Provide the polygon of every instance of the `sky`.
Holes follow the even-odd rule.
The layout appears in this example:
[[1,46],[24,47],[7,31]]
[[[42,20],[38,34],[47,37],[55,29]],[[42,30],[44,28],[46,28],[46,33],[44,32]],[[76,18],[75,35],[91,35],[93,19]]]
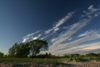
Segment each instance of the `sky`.
[[[60,55],[77,53],[82,54],[91,53],[89,52],[99,53],[100,51],[100,0],[0,0],[0,51],[5,53],[6,54],[8,53],[8,49],[15,43],[24,43],[28,42],[32,40],[39,39],[45,40],[48,42],[49,48],[47,52],[51,53],[55,55]],[[41,51],[41,53],[46,53],[42,51]]]

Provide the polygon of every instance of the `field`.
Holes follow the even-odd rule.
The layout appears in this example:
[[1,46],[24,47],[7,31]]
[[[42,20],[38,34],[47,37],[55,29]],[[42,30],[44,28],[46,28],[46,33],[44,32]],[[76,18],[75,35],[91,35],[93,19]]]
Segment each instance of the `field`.
[[35,59],[33,58],[1,58],[0,61],[0,66],[3,67],[3,66],[6,67],[39,67],[52,66],[60,61],[61,62],[63,60],[59,59],[42,59],[38,58],[40,59],[36,58]]
[[98,60],[94,60],[94,58],[90,59],[91,58],[84,58],[85,61],[81,60],[78,58],[77,59],[73,58],[63,58],[57,59],[43,58],[42,59],[38,58],[0,58],[0,67],[100,67],[100,62]]

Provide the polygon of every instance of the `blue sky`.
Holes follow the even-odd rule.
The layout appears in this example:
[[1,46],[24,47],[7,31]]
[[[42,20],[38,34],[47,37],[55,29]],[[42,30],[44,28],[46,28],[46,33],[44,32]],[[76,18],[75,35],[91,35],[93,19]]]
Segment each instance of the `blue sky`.
[[[60,0],[55,1],[53,0],[8,0],[0,0],[0,51],[6,53],[7,53],[9,48],[16,42],[19,43],[23,42],[23,43],[36,39],[48,40],[47,41],[49,45],[49,49],[50,50],[46,51],[56,55],[61,55],[69,53],[76,53],[85,54],[90,52],[94,52],[96,53],[100,52],[100,0]],[[40,52],[43,53],[45,52]]]

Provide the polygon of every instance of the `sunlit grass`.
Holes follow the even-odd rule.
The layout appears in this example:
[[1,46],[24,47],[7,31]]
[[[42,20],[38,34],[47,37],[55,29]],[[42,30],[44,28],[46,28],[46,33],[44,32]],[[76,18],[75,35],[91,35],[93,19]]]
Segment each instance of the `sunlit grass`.
[[68,61],[81,62],[90,61],[95,60],[96,61],[100,61],[100,57],[79,57],[81,58],[77,57],[70,57],[68,58],[63,58],[64,61]]

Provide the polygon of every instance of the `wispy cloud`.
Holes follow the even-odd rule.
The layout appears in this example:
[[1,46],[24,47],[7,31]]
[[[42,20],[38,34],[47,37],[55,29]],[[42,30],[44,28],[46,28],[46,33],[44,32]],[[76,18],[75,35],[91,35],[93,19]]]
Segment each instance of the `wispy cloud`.
[[76,46],[72,46],[72,47],[65,50],[56,51],[56,54],[60,54],[73,53],[77,53],[84,54],[89,52],[92,51],[99,49],[100,51],[100,42],[95,42],[93,43],[83,44]]
[[34,37],[32,36],[40,32],[40,31],[41,30],[37,31],[33,33],[27,35],[23,37],[23,39],[22,43],[26,42],[26,41],[31,38],[34,39],[31,37]]
[[41,39],[44,39],[52,35],[57,31],[61,29],[59,27],[63,24],[69,19],[70,19],[75,12],[69,12],[67,15],[57,22],[56,23],[53,27],[49,29],[44,32],[45,33],[45,37],[44,35]]
[[94,31],[93,29],[90,33],[90,31],[86,31],[86,32],[79,35],[78,37],[81,37],[86,36],[92,33],[94,33]]
[[[89,41],[97,40],[95,39],[100,39],[100,30],[96,30],[98,31],[90,31],[88,32],[92,34],[86,34],[88,35],[83,37],[68,43],[64,43],[63,45],[63,43],[57,46],[57,44],[55,48],[55,49],[50,50],[50,52],[52,52],[54,54],[59,54],[72,53],[77,53],[78,50],[78,53],[82,52],[82,51],[95,50],[97,48],[100,49],[98,48],[100,45],[98,42],[98,45],[96,42],[92,44],[93,43],[87,44],[81,44]],[[98,47],[95,47],[97,45]],[[94,49],[93,47],[94,47],[96,48]],[[84,33],[83,32],[83,34],[84,34]],[[85,50],[86,49],[88,50]],[[80,52],[80,50],[81,50],[81,51]]]
[[28,36],[27,38],[23,38],[23,39],[22,43],[26,42],[29,38]]
[[[79,35],[78,34],[78,38],[76,40],[74,37],[74,41],[72,41],[68,43],[67,44],[68,40],[70,40],[71,37],[73,37],[71,36],[75,34],[80,30],[87,25],[89,21],[91,21],[94,17],[99,16],[100,10],[99,8],[95,9],[94,7],[93,9],[93,5],[90,5],[88,8],[89,12],[84,11],[85,15],[84,14],[82,20],[80,20],[80,21],[76,23],[66,27],[66,30],[67,31],[61,32],[61,33],[58,37],[51,39],[51,42],[54,44],[49,47],[49,52],[53,53],[54,54],[58,54],[71,53],[75,53],[76,51],[76,54],[79,49],[75,49],[76,48],[75,46],[77,46],[77,47],[81,45],[80,44],[84,43],[88,41],[97,40],[95,39],[100,39],[99,29],[98,31],[93,30],[87,31],[86,32]],[[75,51],[71,49],[75,48],[74,49],[76,50]],[[90,49],[92,50],[92,46]],[[78,54],[80,52],[79,50]],[[63,27],[64,28],[65,30],[65,27]],[[87,49],[90,47],[86,48]],[[94,16],[91,16],[92,15]],[[87,47],[87,44],[86,45]]]
[[[86,17],[91,18],[91,15],[96,12],[99,11],[100,11],[100,8],[93,8],[94,5],[90,5],[87,9],[89,10],[87,11],[84,10],[83,12],[86,14],[81,16],[84,17],[88,16]],[[97,17],[97,14],[96,15]]]
[[77,48],[81,48],[82,51],[89,51],[93,50],[100,49],[100,42],[94,42],[96,43],[84,44],[83,44]]
[[[61,43],[67,40],[74,34],[88,24],[89,20],[90,19],[85,19],[83,20],[82,20],[74,24],[69,26],[69,27],[66,31],[61,33],[58,37],[51,40],[53,42],[53,46],[52,44],[49,49],[52,50],[54,50],[52,49],[57,50],[61,48],[61,47],[58,46],[62,44]],[[63,44],[62,46],[64,46]],[[54,49],[54,48],[55,48],[56,49]]]
[[94,16],[96,17],[100,15],[100,12],[97,13],[96,12]]
[[32,38],[32,40],[39,39],[37,38],[41,37],[42,34],[40,34],[37,36]]
[[92,7],[95,5],[90,5],[88,8],[89,11],[90,9],[91,13],[96,11],[100,9],[96,9]]
[[54,25],[56,26],[54,26],[50,29],[45,31],[45,34],[49,34],[52,30],[53,32],[54,33],[59,30],[59,26],[60,26],[66,22],[64,21],[66,21],[70,18],[71,18],[74,12],[71,12],[69,13],[63,18],[57,22],[58,23]]
[[56,51],[54,54],[59,55],[60,54],[61,55],[71,53],[76,53],[85,54],[89,52],[94,51],[98,49],[100,50],[100,42],[93,42],[95,43],[82,44],[83,45],[74,46],[65,50]]
[[[38,39],[42,34],[46,34],[44,36],[39,39],[44,39],[48,37],[60,29],[59,26],[61,26],[64,22],[65,24],[65,20],[66,22],[71,16],[72,18],[72,14],[75,12],[71,12],[69,13],[63,18],[57,22],[58,23],[54,25],[56,26],[54,26],[50,29],[45,31],[46,32],[43,32],[37,36],[33,37],[33,35],[39,33],[41,31],[38,31],[34,33],[29,34],[23,37],[23,42],[22,40],[23,43],[27,41],[29,39],[33,39],[31,40]],[[51,31],[52,31],[52,32],[51,33]]]
[[46,35],[39,39],[43,39],[42,40],[48,37],[54,33],[52,33],[47,35]]

